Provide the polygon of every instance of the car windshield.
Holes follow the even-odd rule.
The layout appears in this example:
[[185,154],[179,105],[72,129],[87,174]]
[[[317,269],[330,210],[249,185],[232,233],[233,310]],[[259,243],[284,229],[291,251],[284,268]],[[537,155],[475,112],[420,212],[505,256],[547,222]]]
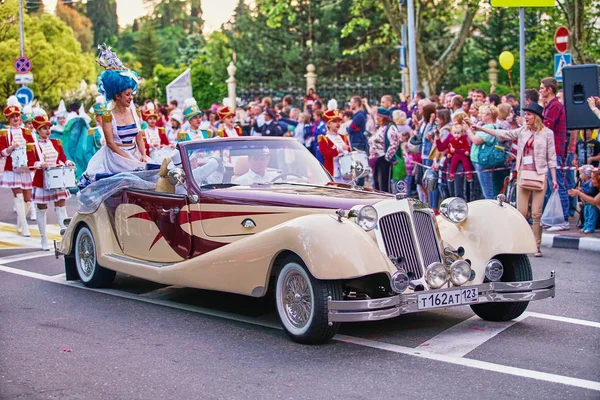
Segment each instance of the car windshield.
[[285,183],[304,183],[320,185],[324,185],[331,182],[331,178],[321,165],[309,151],[294,139],[283,139],[279,140],[235,140],[231,141],[211,140],[203,141],[185,148],[195,183],[202,188],[219,188],[237,185],[272,184]]

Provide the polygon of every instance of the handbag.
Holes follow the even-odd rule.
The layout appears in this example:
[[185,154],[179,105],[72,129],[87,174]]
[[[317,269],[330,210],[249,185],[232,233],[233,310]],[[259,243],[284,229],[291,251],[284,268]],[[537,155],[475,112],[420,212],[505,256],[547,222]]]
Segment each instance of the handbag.
[[518,179],[518,186],[524,189],[536,191],[540,191],[543,190],[545,182],[547,178],[545,174],[539,174],[533,170],[523,170],[519,172]]

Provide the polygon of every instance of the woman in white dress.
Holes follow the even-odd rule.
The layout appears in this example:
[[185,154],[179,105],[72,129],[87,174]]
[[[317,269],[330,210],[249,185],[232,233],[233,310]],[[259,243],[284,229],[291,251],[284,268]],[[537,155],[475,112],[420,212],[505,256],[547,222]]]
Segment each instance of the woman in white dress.
[[[107,100],[112,102],[108,110],[102,117],[102,127],[106,144],[90,160],[84,175],[91,180],[95,180],[104,175],[112,175],[118,173],[145,169],[147,158],[143,134],[139,115],[133,103],[133,97],[138,87],[138,79],[136,73],[126,69],[109,49],[103,49],[99,63],[106,68],[114,68],[105,70],[98,79],[98,90]],[[106,60],[111,60],[107,65],[103,64]],[[116,58],[118,66],[114,64]]]
[[33,161],[33,146],[35,141],[31,131],[22,127],[21,110],[17,98],[12,95],[7,102],[7,106],[3,112],[6,119],[9,123],[8,129],[0,130],[0,155],[6,159],[4,170],[0,183],[0,187],[8,188],[12,190],[14,198],[14,205],[17,216],[17,233],[29,238],[30,235],[26,216],[31,206],[32,182],[32,177],[29,168]]

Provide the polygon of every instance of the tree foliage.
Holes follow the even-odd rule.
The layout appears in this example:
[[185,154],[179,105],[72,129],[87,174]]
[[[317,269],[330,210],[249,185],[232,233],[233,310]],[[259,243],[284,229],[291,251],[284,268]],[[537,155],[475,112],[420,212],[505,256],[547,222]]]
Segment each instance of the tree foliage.
[[136,50],[137,58],[141,65],[141,76],[145,78],[151,78],[155,67],[160,61],[161,58],[160,41],[154,29],[152,23],[146,23],[140,33],[135,43],[134,48]]
[[[33,67],[32,71],[35,80],[31,87],[40,103],[47,107],[56,107],[65,92],[77,88],[82,80],[94,82],[97,73],[93,56],[88,53],[83,53],[80,44],[75,38],[72,31],[63,21],[49,14],[44,14],[39,17],[24,15],[26,55],[32,60]],[[18,0],[6,0],[0,9],[0,68],[0,103],[4,105],[7,97],[15,93],[17,89],[15,82],[13,62],[19,55],[19,37],[18,24],[7,24],[7,22],[18,20]]]
[[88,1],[85,6],[86,16],[92,21],[94,33],[94,45],[104,44],[102,43],[112,44],[116,43],[119,34],[116,3],[116,0],[96,0],[92,1]]
[[76,38],[81,45],[83,50],[86,51],[92,48],[94,37],[92,27],[92,23],[90,19],[80,13],[75,9],[66,5],[63,0],[62,0],[57,3],[56,16],[66,23],[73,31]]

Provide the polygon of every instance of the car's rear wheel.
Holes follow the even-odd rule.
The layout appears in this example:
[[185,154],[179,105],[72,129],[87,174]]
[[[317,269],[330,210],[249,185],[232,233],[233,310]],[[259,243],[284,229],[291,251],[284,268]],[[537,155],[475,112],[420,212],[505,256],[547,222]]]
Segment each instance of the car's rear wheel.
[[97,255],[94,237],[88,226],[82,226],[77,233],[75,245],[75,261],[79,277],[85,286],[95,288],[99,288],[109,286],[114,280],[116,274],[115,271],[109,270],[100,266],[97,261]]
[[[523,302],[486,303],[470,306],[476,315],[485,320],[492,321],[508,321],[519,317],[526,309],[529,303],[528,301]],[[518,254],[506,254],[495,257],[503,264],[504,272],[501,281],[506,282],[512,282],[529,281],[533,279],[531,265],[529,259],[526,255]]]
[[339,323],[328,324],[328,298],[330,297],[334,300],[343,300],[342,288],[339,281],[331,281],[319,280],[313,277],[302,262],[296,259],[287,259],[277,277],[276,286],[276,304],[279,317],[285,331],[295,342],[307,344],[317,344],[326,342],[334,336],[339,328]]

